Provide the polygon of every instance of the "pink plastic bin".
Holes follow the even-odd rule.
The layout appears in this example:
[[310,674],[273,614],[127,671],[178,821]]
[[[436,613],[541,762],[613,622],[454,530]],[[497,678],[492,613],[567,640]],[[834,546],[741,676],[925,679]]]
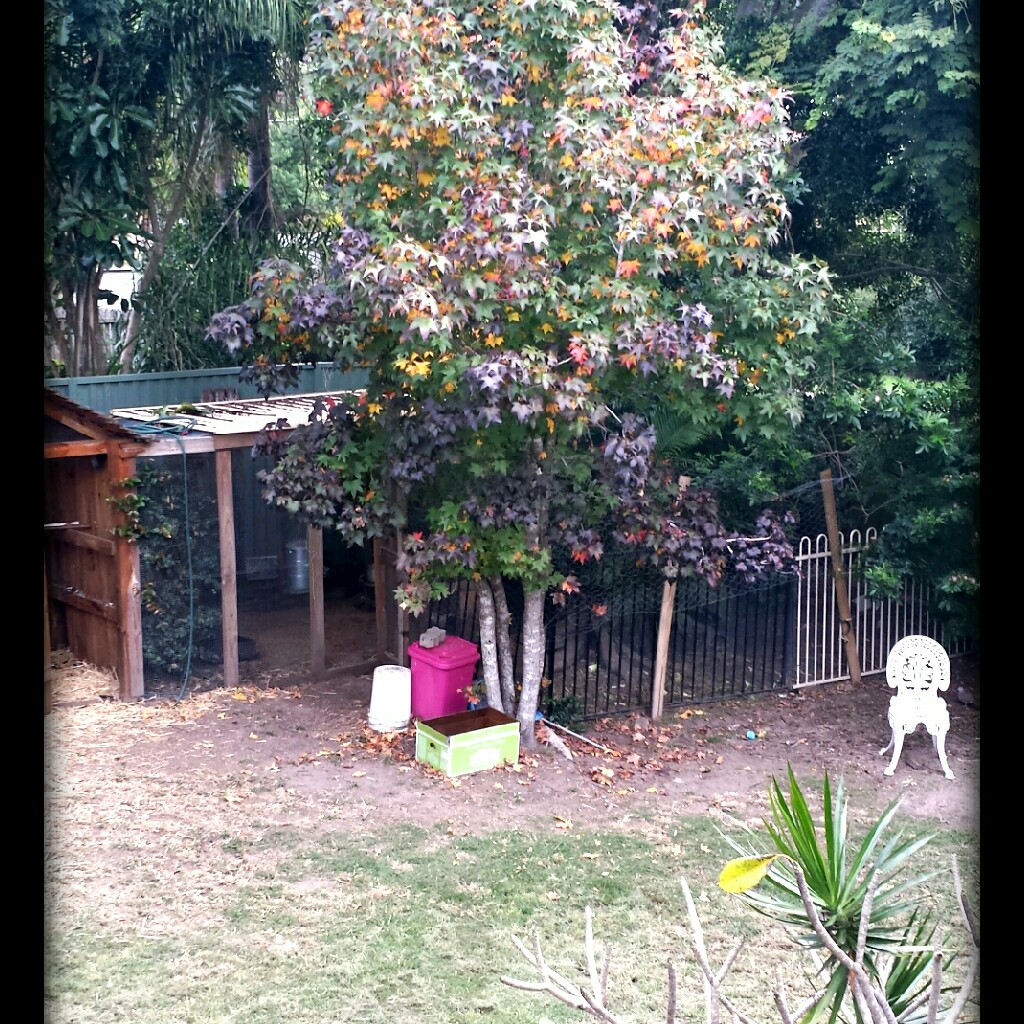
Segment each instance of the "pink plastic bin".
[[414,642],[408,646],[411,672],[411,717],[427,720],[466,711],[467,700],[464,692],[459,692],[473,683],[475,666],[479,658],[479,648],[475,644],[451,635],[437,646],[427,649]]

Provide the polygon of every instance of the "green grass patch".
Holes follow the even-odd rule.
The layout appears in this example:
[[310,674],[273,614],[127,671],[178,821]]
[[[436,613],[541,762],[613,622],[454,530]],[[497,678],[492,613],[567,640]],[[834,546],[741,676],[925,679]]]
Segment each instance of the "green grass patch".
[[[113,905],[55,909],[47,921],[45,998],[50,1024],[108,1024],[119,1021],[153,1024],[464,1024],[535,1024],[542,1016],[557,1024],[582,1018],[551,998],[512,989],[499,981],[503,974],[533,981],[532,970],[512,944],[513,934],[530,943],[535,932],[553,968],[584,982],[584,912],[592,906],[597,950],[611,949],[610,1006],[633,1022],[664,1020],[666,963],[672,960],[679,973],[679,1019],[702,1020],[702,995],[679,880],[685,875],[697,903],[711,960],[718,965],[738,937],[747,943],[729,976],[728,992],[755,1017],[771,1006],[769,988],[777,960],[794,972],[799,959],[784,933],[717,888],[718,871],[732,853],[710,818],[682,819],[672,834],[501,831],[486,835],[454,835],[443,828],[388,827],[371,836],[282,829],[245,842],[236,837],[218,844],[223,862],[210,866],[203,893],[156,892],[133,914]],[[929,849],[929,861],[941,867],[955,851],[969,883],[978,879],[973,837],[944,832]],[[933,899],[953,918],[949,888],[936,883]],[[140,860],[122,868],[124,883],[147,866]]]

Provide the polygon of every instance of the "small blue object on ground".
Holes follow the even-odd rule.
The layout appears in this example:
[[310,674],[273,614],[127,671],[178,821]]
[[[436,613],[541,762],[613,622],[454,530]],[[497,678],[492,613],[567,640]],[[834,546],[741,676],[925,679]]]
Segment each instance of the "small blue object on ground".
[[756,740],[756,733],[752,730],[747,730],[746,735],[746,740]]

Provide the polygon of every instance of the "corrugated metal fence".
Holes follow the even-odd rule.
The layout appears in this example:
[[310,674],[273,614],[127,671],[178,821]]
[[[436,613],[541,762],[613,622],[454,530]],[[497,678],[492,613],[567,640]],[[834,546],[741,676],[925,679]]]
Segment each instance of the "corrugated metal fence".
[[[109,413],[111,409],[167,406],[201,402],[205,393],[229,391],[237,398],[259,398],[255,385],[240,381],[240,367],[227,367],[196,370],[83,377],[45,379],[45,385],[78,404],[102,413]],[[318,363],[298,367],[299,381],[298,394],[365,387],[368,376],[367,371],[341,372],[331,363]]]

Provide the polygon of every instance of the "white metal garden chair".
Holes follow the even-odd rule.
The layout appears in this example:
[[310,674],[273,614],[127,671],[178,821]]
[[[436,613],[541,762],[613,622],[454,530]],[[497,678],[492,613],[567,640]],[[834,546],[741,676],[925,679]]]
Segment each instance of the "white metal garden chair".
[[938,694],[950,686],[949,657],[940,643],[924,635],[910,635],[899,640],[890,651],[886,663],[886,678],[889,686],[898,692],[889,701],[888,722],[892,732],[890,742],[879,754],[885,755],[892,749],[892,759],[882,774],[892,777],[901,755],[905,737],[924,725],[931,737],[943,771],[948,780],[955,777],[948,764],[945,749],[945,738],[951,723],[946,703]]

